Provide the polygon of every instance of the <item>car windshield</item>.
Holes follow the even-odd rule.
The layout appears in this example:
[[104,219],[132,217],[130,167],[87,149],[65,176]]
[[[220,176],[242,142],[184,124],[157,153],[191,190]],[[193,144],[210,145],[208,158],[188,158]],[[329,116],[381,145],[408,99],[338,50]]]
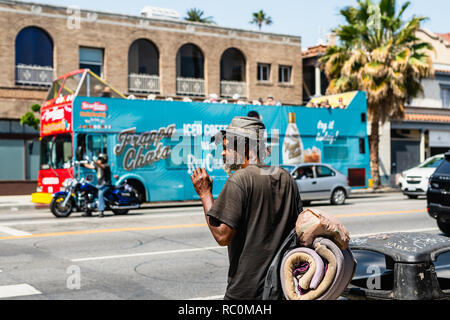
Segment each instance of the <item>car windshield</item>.
[[438,157],[436,158],[431,159],[418,167],[422,168],[437,168],[441,162],[442,162],[443,158]]
[[441,163],[440,166],[436,169],[435,174],[445,174],[450,175],[450,162],[446,160],[441,159]]

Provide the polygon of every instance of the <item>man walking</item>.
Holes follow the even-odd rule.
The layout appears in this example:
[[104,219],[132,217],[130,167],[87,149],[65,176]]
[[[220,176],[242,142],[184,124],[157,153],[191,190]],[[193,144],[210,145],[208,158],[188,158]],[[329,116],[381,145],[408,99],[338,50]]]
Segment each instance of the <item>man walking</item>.
[[216,241],[222,246],[228,246],[229,263],[228,283],[224,299],[242,300],[262,298],[265,277],[268,268],[278,249],[289,233],[295,226],[297,215],[302,211],[302,207],[298,187],[288,172],[283,169],[265,165],[266,146],[264,136],[265,126],[260,120],[252,117],[235,117],[227,129],[219,133],[215,138],[217,144],[223,142],[224,169],[230,176],[215,202],[212,196],[212,186],[213,182],[204,168],[196,168],[191,177],[194,187],[202,202],[208,227]]

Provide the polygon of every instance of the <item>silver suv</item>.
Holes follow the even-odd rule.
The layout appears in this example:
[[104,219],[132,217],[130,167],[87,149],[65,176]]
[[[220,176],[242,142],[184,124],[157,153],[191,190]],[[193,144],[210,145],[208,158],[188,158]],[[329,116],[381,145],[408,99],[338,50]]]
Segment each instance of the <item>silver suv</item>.
[[313,200],[321,200],[330,199],[331,204],[336,205],[340,205],[344,204],[351,191],[351,189],[348,184],[347,176],[343,174],[331,166],[326,164],[312,163],[303,163],[296,165],[282,165],[281,167],[287,170],[295,180],[298,186],[303,204],[308,205]]

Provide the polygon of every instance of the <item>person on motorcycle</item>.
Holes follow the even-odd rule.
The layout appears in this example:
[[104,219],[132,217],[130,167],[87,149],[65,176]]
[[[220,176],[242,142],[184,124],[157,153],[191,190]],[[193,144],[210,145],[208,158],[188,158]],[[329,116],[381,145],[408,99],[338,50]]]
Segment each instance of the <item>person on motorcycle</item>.
[[95,161],[85,165],[88,168],[96,170],[97,176],[98,201],[98,209],[100,218],[104,217],[105,204],[104,197],[105,192],[110,189],[111,183],[111,172],[110,167],[108,164],[108,157],[105,153],[100,153]]

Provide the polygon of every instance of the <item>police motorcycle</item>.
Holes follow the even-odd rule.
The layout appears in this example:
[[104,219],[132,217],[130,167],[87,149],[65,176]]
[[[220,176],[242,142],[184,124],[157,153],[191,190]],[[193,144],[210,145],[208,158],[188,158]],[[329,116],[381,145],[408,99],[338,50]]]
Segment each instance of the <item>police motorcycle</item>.
[[[50,209],[54,216],[58,218],[68,217],[73,211],[84,212],[89,215],[93,211],[97,211],[97,199],[98,189],[85,178],[80,176],[80,165],[90,163],[87,159],[85,160],[73,161],[73,167],[77,169],[76,177],[72,179],[66,179],[63,183],[61,191],[55,193],[50,204]],[[111,186],[109,190],[104,194],[106,210],[111,210],[116,215],[126,215],[130,209],[139,209],[140,203],[134,192],[134,189],[125,181],[117,186]]]

